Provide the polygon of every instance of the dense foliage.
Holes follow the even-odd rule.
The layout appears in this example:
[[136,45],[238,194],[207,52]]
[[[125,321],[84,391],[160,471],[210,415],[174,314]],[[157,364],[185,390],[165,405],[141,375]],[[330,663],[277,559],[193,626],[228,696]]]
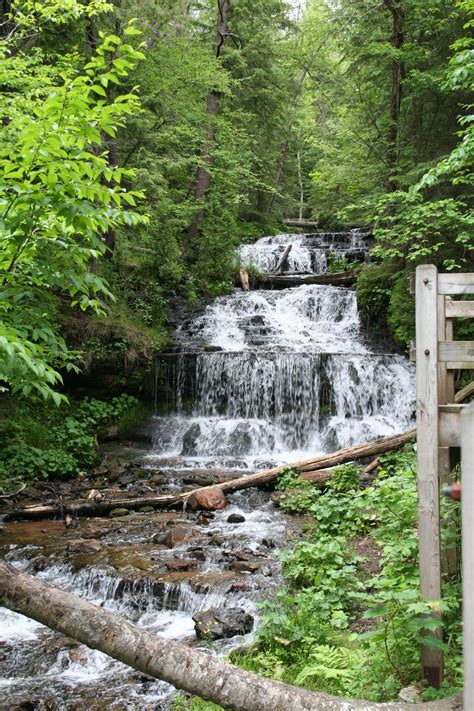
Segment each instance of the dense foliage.
[[[471,168],[473,153],[471,92],[473,83],[472,39],[473,1],[436,0],[428,5],[420,0],[345,0],[334,5],[314,0],[299,14],[282,0],[230,2],[217,35],[221,14],[214,0],[170,4],[153,0],[35,3],[25,0],[4,3],[0,29],[2,148],[0,155],[0,242],[0,383],[7,392],[59,400],[64,370],[81,367],[115,342],[108,325],[111,321],[125,352],[146,356],[166,340],[166,317],[176,296],[194,302],[203,294],[215,295],[230,288],[236,271],[232,254],[237,243],[279,228],[282,215],[301,213],[332,229],[347,219],[373,223],[375,232],[374,265],[367,267],[360,281],[359,300],[369,323],[382,330],[387,326],[402,345],[410,336],[411,306],[402,287],[407,272],[420,261],[431,261],[446,269],[466,269],[472,262]],[[71,338],[70,306],[88,313],[84,339]]]
[[[447,696],[462,686],[462,642],[459,576],[453,575],[444,581],[443,602],[430,605],[419,597],[417,521],[416,458],[411,445],[405,451],[382,456],[374,484],[362,491],[359,487],[359,471],[350,464],[336,469],[326,490],[322,491],[309,482],[301,480],[291,470],[280,477],[279,488],[284,492],[280,504],[286,511],[311,514],[312,524],[304,539],[280,554],[287,586],[263,606],[263,623],[253,649],[231,655],[232,662],[244,668],[276,679],[341,696],[379,701],[394,699],[402,687],[413,685],[419,688],[424,700]],[[429,642],[445,650],[445,681],[440,691],[423,687],[419,666],[419,647],[422,629],[437,629],[440,625],[434,614],[442,608],[445,643],[434,639]],[[443,501],[444,534],[451,534],[445,545],[460,546],[459,507],[453,502]],[[206,711],[217,707],[194,699],[179,702],[181,708]]]
[[16,489],[19,484],[40,479],[63,480],[78,474],[81,470],[90,468],[100,463],[98,440],[111,424],[119,430],[125,430],[143,416],[143,408],[135,397],[128,395],[121,395],[107,402],[93,398],[87,398],[71,403],[62,403],[60,407],[51,409],[39,402],[35,407],[20,404],[10,413],[2,411],[2,415],[9,414],[0,423],[0,489]]

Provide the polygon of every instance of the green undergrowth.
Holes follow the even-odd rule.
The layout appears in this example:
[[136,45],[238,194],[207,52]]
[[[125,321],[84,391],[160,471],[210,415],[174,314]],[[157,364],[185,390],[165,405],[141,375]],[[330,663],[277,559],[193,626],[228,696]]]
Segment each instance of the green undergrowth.
[[[416,458],[410,445],[403,451],[382,456],[375,481],[366,489],[359,488],[359,469],[351,465],[336,468],[325,491],[299,479],[294,471],[288,469],[280,478],[278,487],[283,493],[280,504],[286,511],[311,514],[311,524],[305,538],[280,553],[286,586],[262,605],[263,621],[254,646],[248,651],[233,654],[231,661],[238,666],[265,676],[335,695],[379,701],[396,699],[402,686],[416,685],[425,701],[455,693],[462,685],[460,579],[456,571],[444,581],[442,602],[430,603],[420,599],[418,569]],[[443,613],[443,641],[429,640],[430,645],[441,647],[445,653],[445,682],[441,690],[425,689],[421,678],[420,643],[424,631],[438,629],[437,611]],[[446,499],[443,504],[443,545],[459,545],[459,505]],[[203,711],[217,708],[193,699],[183,699],[179,708]]]
[[5,490],[14,489],[20,482],[31,482],[38,479],[67,479],[75,475],[82,469],[92,467],[98,463],[98,441],[110,425],[116,425],[121,432],[125,432],[144,416],[143,407],[135,397],[123,394],[107,402],[89,397],[80,400],[62,404],[58,408],[41,403],[31,404],[20,403],[7,408],[4,404],[0,425],[0,487]]

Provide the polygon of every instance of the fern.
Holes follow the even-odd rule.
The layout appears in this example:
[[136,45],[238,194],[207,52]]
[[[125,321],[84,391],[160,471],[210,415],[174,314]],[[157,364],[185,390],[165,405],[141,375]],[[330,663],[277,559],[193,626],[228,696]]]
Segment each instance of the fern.
[[353,672],[351,668],[352,656],[350,650],[327,645],[317,645],[312,648],[310,656],[310,663],[305,666],[300,672],[295,680],[298,685],[303,685],[309,680],[325,679],[326,680],[334,679],[349,678]]

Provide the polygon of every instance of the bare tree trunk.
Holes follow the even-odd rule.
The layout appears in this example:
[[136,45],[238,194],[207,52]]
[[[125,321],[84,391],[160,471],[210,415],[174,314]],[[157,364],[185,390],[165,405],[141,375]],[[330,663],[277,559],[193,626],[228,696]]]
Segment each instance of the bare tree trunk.
[[[202,154],[202,164],[198,169],[196,176],[195,193],[195,200],[200,206],[192,221],[187,233],[187,252],[189,258],[193,252],[193,246],[199,234],[200,228],[205,215],[205,204],[211,185],[211,176],[210,172],[213,162],[213,152],[216,142],[216,120],[220,112],[220,94],[216,91],[210,91],[207,98],[207,109],[208,123],[206,131],[206,140]],[[227,27],[229,7],[229,0],[217,0],[218,9],[216,35],[214,49],[214,56],[219,59],[228,31]]]
[[[32,576],[25,574],[5,563],[0,563],[0,604],[36,620],[51,628],[104,653],[143,673],[165,681],[178,688],[235,711],[308,711],[318,709],[322,711],[343,711],[349,709],[371,711],[386,709],[399,710],[408,708],[405,704],[382,704],[340,698],[299,688],[277,681],[270,680],[237,668],[213,656],[192,649],[175,641],[156,636],[134,625],[116,614],[91,604],[71,594],[49,586]],[[457,708],[458,697],[454,697],[429,705],[414,705],[409,707],[444,711]]]
[[[268,205],[267,212],[268,216],[272,213],[276,192],[280,184],[288,152],[294,122],[294,118],[291,118],[287,128],[285,139],[280,151],[280,157],[278,163],[274,184],[275,188],[272,194]],[[300,76],[296,85],[296,90],[294,96],[294,101],[295,103],[301,90],[308,71],[305,67],[302,71]]]
[[297,155],[297,161],[298,179],[300,191],[299,214],[298,218],[300,222],[303,220],[304,196],[304,190],[303,185],[301,163],[301,158],[300,151],[298,148]]
[[66,514],[81,516],[93,515],[98,516],[105,514],[118,507],[132,509],[151,504],[156,508],[164,508],[176,506],[185,506],[188,499],[194,492],[212,489],[220,489],[224,494],[244,489],[272,484],[285,469],[291,467],[299,473],[316,471],[362,458],[371,457],[401,447],[416,436],[416,428],[400,434],[382,438],[370,442],[339,450],[333,453],[281,466],[268,470],[245,475],[236,479],[232,479],[210,486],[183,493],[139,497],[96,502],[92,500],[73,502],[64,502],[60,504],[31,506],[9,512],[5,520],[32,519],[62,517]]
[[[400,146],[400,114],[401,106],[403,81],[405,72],[404,64],[397,55],[392,62],[392,72],[390,106],[390,124],[388,134],[388,162],[393,171],[398,164],[399,160]],[[404,43],[404,31],[405,9],[402,3],[398,0],[384,0],[385,5],[392,15],[393,21],[393,27],[391,41],[392,46],[397,53],[400,51]],[[389,186],[392,190],[396,189],[396,182],[393,178],[393,176],[389,176]]]
[[[161,508],[185,504],[190,495],[194,492],[214,488],[220,489],[225,493],[269,484],[275,481],[285,468],[291,467],[301,474],[311,472],[364,458],[372,457],[399,448],[416,437],[416,427],[402,433],[374,440],[370,442],[339,450],[333,453],[284,465],[262,472],[258,472],[222,482],[211,487],[205,487],[184,493],[142,497],[120,500],[96,502],[89,500],[77,502],[65,502],[58,505],[49,505],[31,506],[9,512],[4,520],[33,519],[61,517],[68,513],[74,515],[100,515],[108,512],[117,507],[135,508],[146,505],[152,505]],[[474,380],[456,393],[455,402],[460,403],[474,395]]]
[[275,268],[274,273],[277,274],[281,271],[282,273],[286,270],[288,262],[288,258],[290,253],[292,249],[292,244],[289,244],[284,251],[284,252],[276,267]]

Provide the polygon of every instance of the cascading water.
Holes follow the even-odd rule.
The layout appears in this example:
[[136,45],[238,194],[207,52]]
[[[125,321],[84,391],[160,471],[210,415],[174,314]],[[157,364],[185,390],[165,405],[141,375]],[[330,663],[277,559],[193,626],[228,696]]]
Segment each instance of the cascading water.
[[[224,466],[247,470],[290,461],[401,431],[409,427],[413,417],[413,369],[403,356],[375,353],[360,326],[355,292],[345,287],[303,285],[277,291],[235,292],[213,300],[204,313],[178,327],[176,338],[182,349],[181,355],[167,362],[168,376],[173,383],[174,417],[157,417],[155,423],[153,463],[167,457],[180,467]],[[286,248],[291,244],[288,267],[290,271],[321,272],[328,254],[336,254],[347,261],[356,255],[365,260],[368,252],[367,231],[353,230],[349,232],[314,235],[280,235],[262,238],[253,245],[242,247],[239,253],[243,263],[267,272],[275,268]]]
[[[188,470],[253,470],[310,456],[406,429],[413,419],[413,368],[403,357],[375,352],[360,326],[355,293],[344,287],[306,285],[275,291],[235,292],[212,301],[203,313],[183,323],[175,333],[179,351],[162,357],[159,364],[160,401],[168,400],[168,411],[153,419],[153,446],[143,461],[150,468],[167,472],[167,487],[182,488]],[[192,613],[214,606],[243,607],[257,617],[256,602],[280,584],[279,567],[271,550],[284,544],[286,527],[298,525],[275,508],[263,492],[249,490],[231,495],[227,510],[216,513],[214,518],[202,521],[190,512],[177,514],[193,527],[191,540],[169,549],[153,540],[157,530],[167,530],[167,514],[137,515],[106,522],[99,552],[89,556],[71,553],[77,536],[91,537],[86,521],[78,523],[81,531],[65,530],[61,522],[42,523],[26,536],[21,524],[13,525],[3,548],[9,561],[55,585],[119,613],[155,633],[193,643]],[[11,708],[47,708],[59,711],[168,709],[172,687],[140,675],[101,654],[59,637],[40,625],[10,611],[0,610],[0,692]],[[368,233],[362,229],[343,233],[269,236],[239,250],[242,262],[270,273],[291,243],[287,271],[302,273],[323,273],[330,262],[366,261],[368,252]],[[173,573],[173,563],[190,557],[190,572]],[[231,512],[246,520],[241,526],[227,521]],[[236,637],[227,643],[227,649],[240,642]]]

